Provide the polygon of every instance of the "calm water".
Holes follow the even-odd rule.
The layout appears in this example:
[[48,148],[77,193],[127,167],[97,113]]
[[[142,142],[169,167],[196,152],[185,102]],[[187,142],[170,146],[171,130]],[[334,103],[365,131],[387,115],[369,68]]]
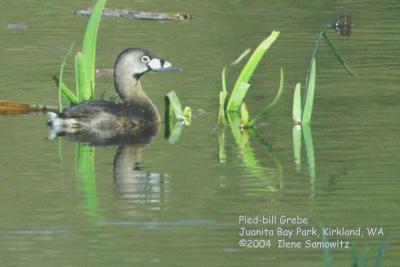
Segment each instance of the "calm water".
[[[374,263],[377,246],[383,240],[389,244],[381,266],[398,266],[400,245],[399,164],[399,71],[400,67],[398,1],[364,1],[356,3],[352,1],[288,1],[282,2],[226,0],[193,2],[189,1],[130,1],[116,0],[109,3],[109,8],[125,8],[150,11],[185,12],[195,15],[193,20],[179,23],[140,21],[106,18],[102,21],[98,43],[97,67],[111,68],[117,54],[126,47],[145,47],[185,69],[181,74],[151,74],[144,77],[144,87],[161,111],[164,93],[175,89],[184,104],[206,112],[194,119],[192,125],[185,128],[177,144],[169,144],[160,133],[149,146],[134,149],[126,155],[135,155],[132,159],[117,152],[117,146],[80,149],[95,154],[95,162],[88,159],[86,170],[76,158],[77,144],[66,140],[48,141],[45,115],[0,117],[0,183],[1,218],[0,227],[0,266],[323,266],[323,249],[239,248],[239,215],[278,215],[307,217],[315,228],[322,225],[352,228],[372,226],[384,228],[385,237],[337,238],[357,243],[361,253],[368,246],[370,263]],[[87,18],[72,16],[72,10],[85,8],[90,4],[74,1],[2,1],[0,20],[1,100],[57,105],[57,91],[50,76],[56,74],[63,57],[72,42],[79,48]],[[285,70],[285,93],[276,108],[259,122],[245,149],[238,147],[228,127],[225,134],[226,163],[219,163],[216,125],[217,107],[221,68],[248,47],[254,47],[273,30],[281,30],[281,36],[252,79],[252,86],[246,101],[252,114],[261,109],[275,94],[281,65]],[[354,78],[347,75],[323,44],[319,51],[317,87],[312,129],[315,164],[314,174],[303,143],[301,162],[296,164],[293,154],[291,111],[293,87],[297,81],[304,81],[314,40],[320,30],[326,30],[359,76]],[[354,32],[350,38],[341,38],[325,25],[344,9],[353,14]],[[331,251],[335,266],[351,266],[351,249],[335,249]],[[108,78],[98,78],[96,94],[114,95],[113,82]],[[142,156],[142,171],[133,171],[132,165],[114,168],[114,161],[131,162]],[[7,23],[25,22],[29,28],[25,31],[7,30]],[[74,84],[72,56],[65,73],[67,84]],[[290,241],[311,239],[319,242],[321,237],[294,237]],[[237,72],[232,70],[230,76],[232,81]],[[279,237],[273,236],[271,240],[275,244]]]

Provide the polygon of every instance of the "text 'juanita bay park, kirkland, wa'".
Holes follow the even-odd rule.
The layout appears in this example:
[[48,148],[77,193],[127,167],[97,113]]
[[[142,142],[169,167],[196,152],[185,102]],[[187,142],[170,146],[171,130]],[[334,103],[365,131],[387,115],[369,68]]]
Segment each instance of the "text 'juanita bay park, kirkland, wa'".
[[272,215],[258,215],[254,216],[240,215],[238,219],[238,223],[240,227],[238,234],[240,238],[239,245],[242,247],[249,247],[253,248],[264,247],[287,248],[350,248],[350,242],[354,239],[367,237],[371,238],[384,236],[384,231],[382,227],[378,226],[325,226],[321,223],[317,226],[310,222],[309,218],[298,216],[287,216],[279,215]]

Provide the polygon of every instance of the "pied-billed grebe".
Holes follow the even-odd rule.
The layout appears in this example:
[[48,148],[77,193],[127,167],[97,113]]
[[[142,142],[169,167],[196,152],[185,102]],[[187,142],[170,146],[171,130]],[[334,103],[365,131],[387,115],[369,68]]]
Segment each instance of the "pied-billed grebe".
[[106,136],[125,133],[125,132],[148,128],[158,128],[160,123],[160,116],[154,104],[145,93],[142,88],[140,80],[141,76],[147,72],[152,71],[179,71],[181,68],[172,67],[171,63],[155,56],[145,49],[129,48],[121,52],[117,58],[114,68],[114,77],[115,89],[123,101],[122,103],[118,103],[110,101],[99,100],[84,102],[66,109],[61,113],[49,112],[48,115],[49,124],[56,133],[75,133],[83,131],[90,132],[101,132]]

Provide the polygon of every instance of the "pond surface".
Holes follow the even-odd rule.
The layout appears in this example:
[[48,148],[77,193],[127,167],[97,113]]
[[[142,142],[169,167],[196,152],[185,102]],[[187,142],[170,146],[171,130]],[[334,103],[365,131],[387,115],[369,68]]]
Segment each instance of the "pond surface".
[[[175,89],[183,103],[195,111],[204,110],[204,114],[193,119],[192,125],[185,127],[179,140],[171,145],[160,133],[148,147],[137,147],[121,158],[130,163],[141,157],[141,170],[130,165],[115,169],[114,162],[119,148],[115,146],[90,148],[65,140],[47,140],[46,115],[0,116],[0,202],[0,261],[2,266],[323,266],[324,253],[323,249],[277,249],[278,236],[248,238],[272,240],[272,248],[244,248],[239,246],[239,216],[269,215],[306,217],[310,222],[306,228],[325,226],[352,228],[379,227],[384,229],[384,237],[329,237],[330,241],[341,240],[357,243],[360,256],[368,246],[370,264],[374,262],[379,244],[388,244],[381,266],[398,266],[400,246],[399,163],[400,66],[398,1],[384,0],[378,5],[373,1],[316,1],[287,1],[281,2],[228,0],[195,2],[187,1],[109,1],[108,7],[158,12],[183,12],[192,14],[195,19],[182,22],[159,22],[104,18],[100,27],[97,55],[97,68],[111,68],[118,53],[126,47],[145,47],[185,69],[181,74],[148,74],[142,81],[146,90],[161,112],[165,93]],[[1,100],[51,105],[57,105],[57,91],[51,76],[58,73],[60,64],[72,41],[79,50],[87,18],[72,15],[74,10],[87,8],[90,4],[74,1],[3,1],[0,16]],[[274,97],[278,86],[280,65],[285,69],[285,91],[278,105],[260,120],[256,129],[242,147],[237,145],[229,127],[225,133],[225,163],[219,162],[216,123],[221,68],[249,47],[255,46],[273,30],[281,30],[281,35],[255,73],[246,102],[253,115]],[[296,82],[304,82],[313,45],[321,30],[327,31],[358,77],[350,77],[336,61],[325,44],[320,47],[317,58],[317,86],[311,134],[313,150],[303,142],[300,162],[295,161],[291,112],[293,91]],[[344,10],[352,14],[354,27],[350,38],[339,37],[326,25]],[[351,249],[331,249],[334,266],[351,266]],[[112,78],[97,78],[96,91],[99,97],[104,91],[108,97],[114,94]],[[66,84],[74,85],[72,56],[65,71]],[[286,237],[290,241],[321,241],[323,237]],[[24,30],[9,30],[7,24],[24,23],[29,27]],[[281,225],[247,225],[248,229],[275,228]],[[230,82],[238,75],[236,68],[229,72]],[[79,153],[89,156],[77,159]],[[297,225],[284,226],[292,230]],[[313,151],[314,162],[309,158]]]

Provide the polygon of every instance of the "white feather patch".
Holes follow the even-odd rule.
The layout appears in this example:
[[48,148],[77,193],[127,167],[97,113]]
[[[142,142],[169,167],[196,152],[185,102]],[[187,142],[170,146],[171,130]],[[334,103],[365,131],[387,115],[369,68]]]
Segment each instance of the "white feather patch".
[[148,64],[149,67],[154,70],[160,69],[162,68],[160,59],[156,58],[155,58],[151,60]]

